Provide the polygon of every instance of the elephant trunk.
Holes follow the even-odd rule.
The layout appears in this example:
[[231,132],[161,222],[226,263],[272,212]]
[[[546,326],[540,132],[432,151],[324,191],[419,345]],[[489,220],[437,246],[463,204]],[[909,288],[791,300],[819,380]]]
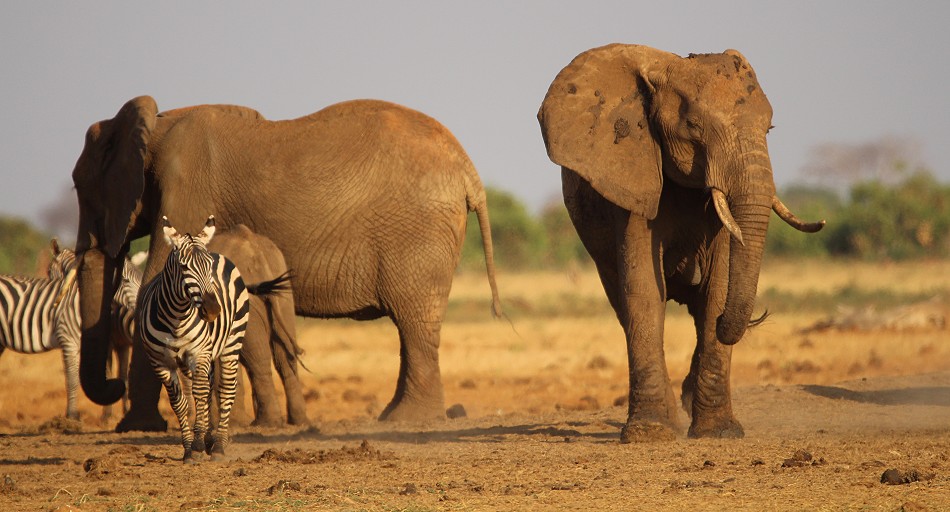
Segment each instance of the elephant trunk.
[[112,258],[97,249],[90,249],[83,252],[79,265],[78,277],[80,300],[81,335],[80,366],[80,383],[85,394],[94,402],[100,405],[109,405],[119,400],[125,394],[125,383],[120,379],[106,379],[106,362],[110,356],[109,343],[111,324],[111,304],[116,285],[115,279],[117,267],[116,262],[122,260]]
[[730,241],[728,289],[723,313],[717,320],[717,336],[721,343],[731,345],[737,343],[743,336],[752,316],[765,241],[775,190],[768,156],[762,143],[761,149],[749,152],[754,157],[745,159],[744,171],[729,193],[729,209],[742,235],[742,239],[733,236]]

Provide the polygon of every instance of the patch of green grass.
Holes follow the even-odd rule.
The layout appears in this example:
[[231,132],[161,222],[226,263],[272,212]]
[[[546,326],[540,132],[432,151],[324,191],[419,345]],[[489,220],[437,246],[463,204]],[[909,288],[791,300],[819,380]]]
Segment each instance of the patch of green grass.
[[757,300],[757,304],[767,307],[772,311],[789,311],[793,312],[810,311],[822,311],[829,312],[834,311],[838,306],[863,307],[872,305],[882,308],[889,308],[922,302],[934,298],[945,300],[950,299],[950,290],[942,289],[931,290],[922,292],[903,292],[890,289],[877,289],[865,288],[854,284],[850,284],[829,292],[809,291],[805,293],[796,293],[770,288],[761,293]]

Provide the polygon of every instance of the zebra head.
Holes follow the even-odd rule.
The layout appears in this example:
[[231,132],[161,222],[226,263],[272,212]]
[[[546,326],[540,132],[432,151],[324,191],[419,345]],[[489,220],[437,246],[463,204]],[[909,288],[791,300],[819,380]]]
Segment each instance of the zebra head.
[[55,281],[59,280],[62,281],[59,292],[56,296],[53,303],[53,309],[56,309],[65,297],[75,281],[77,273],[76,255],[74,251],[67,249],[60,249],[57,238],[52,238],[51,243],[52,259],[47,270],[47,275],[50,280]]
[[166,240],[171,244],[172,250],[167,260],[164,272],[169,273],[172,278],[170,282],[175,288],[174,293],[179,297],[189,300],[192,306],[198,308],[202,318],[210,322],[216,318],[220,310],[213,287],[213,278],[212,274],[213,258],[207,247],[215,231],[214,215],[210,215],[201,233],[196,235],[186,234],[182,235],[172,226],[167,217],[163,217],[163,229]]
[[54,280],[62,279],[72,270],[76,267],[76,256],[73,250],[60,247],[56,238],[52,238],[50,244],[52,257],[47,270],[47,275],[49,279]]

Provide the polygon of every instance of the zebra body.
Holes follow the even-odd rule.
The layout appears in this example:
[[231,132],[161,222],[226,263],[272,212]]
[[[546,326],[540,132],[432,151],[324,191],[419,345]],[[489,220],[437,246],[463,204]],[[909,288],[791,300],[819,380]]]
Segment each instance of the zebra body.
[[[0,275],[0,354],[6,349],[25,354],[34,354],[62,348],[67,391],[67,418],[78,419],[79,358],[81,334],[78,289],[73,280],[66,277],[77,267],[75,253],[68,249],[61,249],[55,239],[51,243],[53,256],[47,271],[48,279]],[[123,280],[118,290],[133,293],[131,307],[119,302],[118,293],[113,302],[114,318],[131,321],[134,308],[134,296],[138,291],[141,273],[127,258],[123,270]],[[131,345],[131,334],[117,323],[113,331],[113,344],[119,358],[120,377],[127,382],[128,374],[128,355]],[[104,416],[108,415],[109,407],[106,405]],[[127,398],[123,403],[127,411]]]
[[[213,215],[199,235],[180,235],[165,218],[165,236],[173,245],[163,269],[155,278],[144,286],[136,315],[136,327],[149,361],[167,391],[171,405],[180,423],[185,462],[190,462],[195,454],[207,451],[215,456],[223,454],[228,441],[228,422],[236,391],[239,355],[248,321],[248,292],[237,268],[225,257],[208,251],[206,247],[214,232]],[[221,374],[218,385],[219,421],[213,436],[208,435],[209,408],[212,367]],[[188,405],[178,370],[185,374],[191,382],[196,414],[194,430],[189,426]]]
[[78,288],[67,284],[64,276],[68,270],[75,267],[75,258],[66,260],[59,260],[58,264],[67,265],[54,279],[32,278],[0,275],[0,354],[6,349],[25,354],[41,353],[56,349],[62,349],[67,391],[67,418],[78,419],[77,396],[79,385],[79,353],[80,333]]

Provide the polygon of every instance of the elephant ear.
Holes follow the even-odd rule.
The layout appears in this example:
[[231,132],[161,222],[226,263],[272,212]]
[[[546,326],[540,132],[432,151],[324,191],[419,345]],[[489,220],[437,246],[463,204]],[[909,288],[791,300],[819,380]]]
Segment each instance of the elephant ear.
[[575,171],[608,200],[638,215],[651,219],[656,216],[662,185],[662,156],[660,147],[651,132],[647,114],[651,88],[648,75],[664,69],[675,55],[643,46],[614,44],[590,50],[579,55],[559,73],[550,87],[538,113],[538,117],[549,158],[555,163]]
[[[156,121],[157,105],[150,96],[141,96],[128,101],[119,111],[114,118],[94,124],[87,133],[85,146],[72,176],[81,200],[80,232],[77,241],[77,248],[90,248],[96,240],[111,257],[116,257],[126,242],[126,238],[135,220],[134,216],[141,200],[144,189],[145,162],[148,144]],[[83,219],[83,215],[96,217]]]

